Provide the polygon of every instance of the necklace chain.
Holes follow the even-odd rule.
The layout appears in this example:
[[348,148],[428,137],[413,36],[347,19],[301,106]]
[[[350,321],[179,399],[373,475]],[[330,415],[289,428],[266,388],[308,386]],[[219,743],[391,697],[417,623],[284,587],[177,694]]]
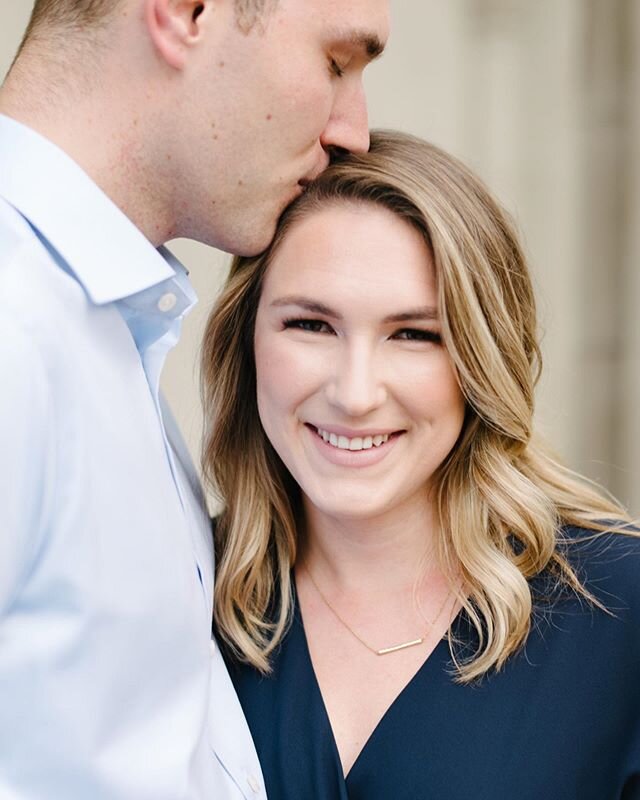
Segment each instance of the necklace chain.
[[[307,565],[303,563],[302,567],[307,574],[313,586],[323,602],[341,624],[367,649],[374,654],[382,656],[422,644],[425,640],[429,631],[427,630],[423,635],[411,640],[394,645],[378,649],[372,646],[361,637],[343,618],[329,601],[317,584],[312,575]],[[418,602],[418,610],[425,623],[431,628],[438,622],[452,593],[452,588],[450,588],[435,618],[431,621],[426,618]]]

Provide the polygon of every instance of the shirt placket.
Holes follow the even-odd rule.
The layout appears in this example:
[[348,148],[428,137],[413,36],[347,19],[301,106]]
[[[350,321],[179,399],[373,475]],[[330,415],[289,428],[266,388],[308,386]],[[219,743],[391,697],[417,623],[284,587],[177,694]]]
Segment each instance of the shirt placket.
[[178,341],[183,317],[191,306],[189,300],[173,278],[158,285],[132,296],[121,302],[121,310],[137,346],[160,425],[166,452],[174,483],[184,510],[185,501],[173,453],[166,432],[160,404],[160,377],[168,353]]

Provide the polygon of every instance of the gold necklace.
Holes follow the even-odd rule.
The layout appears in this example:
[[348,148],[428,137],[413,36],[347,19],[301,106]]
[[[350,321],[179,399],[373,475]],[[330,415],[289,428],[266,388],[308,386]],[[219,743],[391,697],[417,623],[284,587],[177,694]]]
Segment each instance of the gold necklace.
[[[418,638],[394,645],[378,649],[372,646],[363,639],[342,617],[329,601],[320,589],[306,564],[302,565],[316,591],[326,606],[346,629],[366,648],[371,652],[380,656],[389,654],[422,644],[428,635],[428,631]],[[450,588],[440,608],[436,617],[431,621],[427,620],[418,605],[419,614],[431,629],[439,620],[452,593],[452,588]]]

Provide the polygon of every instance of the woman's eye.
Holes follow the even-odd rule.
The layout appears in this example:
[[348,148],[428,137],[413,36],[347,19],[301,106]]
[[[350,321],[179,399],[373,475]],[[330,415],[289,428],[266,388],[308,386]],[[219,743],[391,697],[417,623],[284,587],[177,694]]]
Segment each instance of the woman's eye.
[[395,332],[392,338],[408,341],[429,342],[439,344],[441,343],[441,335],[435,331],[419,329],[406,328]]
[[313,333],[330,333],[332,330],[329,325],[321,320],[311,319],[291,319],[283,321],[283,327],[286,329],[296,329]]

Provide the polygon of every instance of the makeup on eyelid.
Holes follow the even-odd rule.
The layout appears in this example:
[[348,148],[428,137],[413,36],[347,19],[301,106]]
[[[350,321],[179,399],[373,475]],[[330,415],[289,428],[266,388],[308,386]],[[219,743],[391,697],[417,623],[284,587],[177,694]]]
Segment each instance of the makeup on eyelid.
[[[287,318],[282,321],[282,329],[298,329],[310,333],[325,333],[329,334],[334,332],[326,321],[319,319],[302,317],[298,318]],[[389,336],[389,338],[409,341],[422,342],[431,342],[435,344],[440,344],[442,340],[439,332],[433,330],[418,328],[402,328]],[[329,330],[322,330],[323,327]]]

